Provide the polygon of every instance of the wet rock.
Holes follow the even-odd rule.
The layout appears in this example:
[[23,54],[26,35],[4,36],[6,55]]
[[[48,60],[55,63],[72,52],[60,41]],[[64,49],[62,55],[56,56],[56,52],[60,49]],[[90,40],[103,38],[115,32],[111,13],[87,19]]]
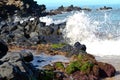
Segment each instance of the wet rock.
[[86,47],[83,43],[83,45],[78,42],[77,41],[74,45],[74,46],[76,49],[86,51]]
[[71,61],[67,66],[65,69],[66,73],[70,75],[73,75],[71,76],[73,80],[75,79],[76,80],[82,79],[83,80],[99,80],[101,78],[111,77],[115,75],[116,71],[114,67],[111,65],[106,63],[98,62],[96,61],[94,56],[89,54],[81,54],[77,55],[73,55]]
[[81,49],[80,50],[86,51],[86,47],[83,43],[83,45],[81,45]]
[[115,68],[111,65],[107,63],[98,62],[98,66],[100,67],[100,76],[104,78],[105,77],[110,77],[114,76],[116,72]]
[[78,42],[76,42],[74,45],[74,47],[78,48],[82,45]]
[[0,39],[0,58],[4,57],[7,53],[8,49],[8,47],[4,41]]
[[20,54],[25,62],[29,62],[33,60],[33,56],[31,52],[24,51],[20,53]]

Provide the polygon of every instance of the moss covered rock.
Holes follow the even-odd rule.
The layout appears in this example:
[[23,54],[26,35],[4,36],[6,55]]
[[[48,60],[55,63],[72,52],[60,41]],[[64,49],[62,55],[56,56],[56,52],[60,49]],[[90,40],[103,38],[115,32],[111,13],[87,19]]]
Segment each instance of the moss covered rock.
[[51,46],[53,49],[65,47],[64,46],[67,44],[63,43],[60,43],[56,44],[52,44]]
[[54,66],[56,70],[64,71],[65,69],[65,68],[62,62],[58,62],[54,63]]
[[54,78],[54,72],[51,70],[45,70],[43,71],[44,73],[40,78],[39,80],[53,80]]

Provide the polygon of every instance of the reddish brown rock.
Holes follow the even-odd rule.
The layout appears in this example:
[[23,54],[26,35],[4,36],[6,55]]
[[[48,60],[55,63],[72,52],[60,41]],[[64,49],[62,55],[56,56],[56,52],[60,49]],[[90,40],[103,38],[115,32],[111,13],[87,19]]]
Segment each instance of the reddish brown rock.
[[93,75],[97,76],[95,77],[100,77],[99,74],[99,66],[98,65],[94,65],[92,71],[93,71]]
[[82,72],[78,71],[72,74],[72,76],[73,80],[98,80],[98,78],[92,74],[85,74]]
[[98,62],[98,65],[100,69],[100,76],[103,77],[110,77],[114,76],[116,72],[115,68],[111,65],[107,63]]
[[81,80],[79,79],[84,80],[89,80],[89,77],[85,74],[83,72],[77,71],[73,73],[72,76],[73,80]]

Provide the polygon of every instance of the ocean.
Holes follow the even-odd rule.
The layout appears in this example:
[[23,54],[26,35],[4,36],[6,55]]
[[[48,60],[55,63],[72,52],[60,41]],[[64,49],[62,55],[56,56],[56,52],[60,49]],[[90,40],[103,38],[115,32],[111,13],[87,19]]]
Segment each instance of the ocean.
[[64,30],[62,30],[64,38],[68,43],[72,45],[76,42],[78,41],[82,44],[85,44],[87,48],[87,52],[96,56],[120,56],[120,6],[114,5],[112,10],[96,10],[99,6],[94,7],[92,11],[80,11],[64,12],[64,13],[52,16],[41,17],[40,20],[47,23],[47,25],[50,25],[52,23],[57,24],[61,23],[66,22],[66,25]]

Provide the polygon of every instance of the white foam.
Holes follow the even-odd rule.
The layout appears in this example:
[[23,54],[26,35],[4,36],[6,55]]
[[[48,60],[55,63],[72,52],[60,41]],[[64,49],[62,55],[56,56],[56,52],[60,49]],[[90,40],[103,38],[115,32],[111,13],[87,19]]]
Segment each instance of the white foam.
[[49,25],[53,23],[55,24],[59,24],[65,22],[66,22],[67,18],[63,19],[56,20],[52,20],[54,19],[48,16],[44,17],[40,17],[40,21],[43,22],[45,22],[47,26],[48,25]]
[[41,17],[39,18],[41,22],[45,22],[47,26],[48,24],[49,26],[52,22],[53,24],[53,19],[47,16],[45,17]]
[[[99,32],[99,28],[101,28],[101,26],[100,25],[104,22],[95,21],[91,20],[88,15],[86,15],[83,11],[82,13],[80,12],[78,13],[76,13],[68,18],[66,26],[64,30],[63,31],[65,40],[66,38],[69,44],[70,43],[72,46],[75,42],[79,41],[81,43],[86,45],[87,47],[87,52],[92,54],[95,55],[99,56],[112,55],[120,55],[120,40],[119,38],[115,40],[116,39],[112,39],[113,37],[113,35],[106,30],[107,31],[103,30],[105,31],[105,36],[104,34]],[[105,22],[107,22],[106,18],[108,18],[106,14],[105,15]],[[102,27],[104,27],[103,25]]]

